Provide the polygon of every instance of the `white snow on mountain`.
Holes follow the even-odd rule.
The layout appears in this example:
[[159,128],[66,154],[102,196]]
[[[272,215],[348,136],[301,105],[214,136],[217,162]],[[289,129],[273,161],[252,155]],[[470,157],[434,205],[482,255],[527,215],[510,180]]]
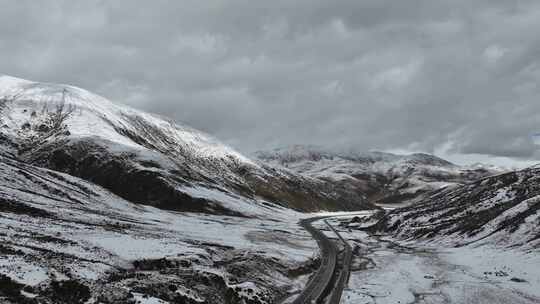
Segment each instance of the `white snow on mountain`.
[[319,147],[298,145],[269,151],[256,151],[255,156],[262,161],[271,163],[276,166],[282,166],[301,174],[320,179],[341,182],[364,191],[373,202],[400,202],[414,201],[423,193],[468,182],[489,175],[499,173],[493,168],[485,168],[478,165],[474,167],[461,167],[433,155],[418,153],[407,155],[399,155],[382,152],[361,152],[353,150],[345,150],[327,149]]
[[535,166],[521,170],[492,176],[452,189],[446,189],[433,194],[417,204],[404,208],[394,210],[383,217],[376,227],[382,230],[392,233],[396,238],[410,240],[416,242],[420,240],[450,246],[463,246],[469,244],[489,244],[509,248],[520,248],[534,251],[540,248],[540,188],[537,183],[540,178],[540,169]]
[[[47,286],[54,281],[78,280],[93,287],[93,292],[110,293],[99,288],[120,289],[129,292],[129,272],[140,271],[138,264],[155,263],[156,267],[167,267],[167,263],[184,263],[177,271],[189,273],[194,276],[216,276],[222,278],[227,286],[235,286],[240,283],[238,292],[243,293],[250,289],[256,289],[259,296],[268,293],[269,288],[279,288],[282,292],[298,290],[303,284],[287,276],[287,267],[294,269],[312,258],[316,249],[316,243],[295,222],[308,215],[272,205],[248,205],[257,217],[243,218],[161,210],[153,207],[134,204],[119,197],[100,187],[75,177],[26,164],[4,154],[0,154],[0,259],[0,274],[6,275],[14,281],[36,288]],[[242,263],[249,263],[250,259],[277,262],[285,268],[261,275],[260,270],[248,268],[243,275],[249,276],[251,272],[261,278],[239,283],[236,275],[228,272],[227,267],[244,267]],[[178,283],[192,298],[204,300],[208,295],[203,285],[191,279],[192,283]],[[149,286],[163,284],[171,280],[171,275],[161,275],[148,269],[142,275]],[[114,274],[125,277],[102,286]],[[223,196],[213,199],[222,201],[230,199]],[[244,204],[232,201],[228,204]],[[203,193],[208,197],[213,193]]]
[[[35,82],[0,75],[0,283],[9,287],[0,290],[0,302],[5,299],[11,303],[55,303],[55,297],[64,297],[61,303],[72,303],[71,294],[82,292],[76,300],[91,303],[274,303],[299,293],[317,267],[317,243],[297,224],[300,219],[315,216],[293,210],[376,209],[359,213],[317,213],[336,216],[331,221],[354,248],[353,272],[349,286],[344,292],[343,303],[450,302],[467,303],[479,298],[490,302],[536,303],[538,296],[538,271],[529,271],[526,266],[538,262],[540,207],[539,167],[500,175],[502,169],[480,165],[461,167],[430,154],[399,155],[381,152],[344,151],[305,146],[299,146],[256,153],[257,161],[253,161],[206,134],[158,116],[115,104],[102,97],[73,86]],[[364,196],[377,203],[401,202],[416,203],[387,213],[365,202]],[[68,292],[57,286],[70,283]]]
[[[145,139],[159,146],[170,149],[169,141],[186,148],[195,156],[208,158],[225,159],[233,158],[238,161],[254,165],[250,160],[239,153],[208,135],[188,127],[183,126],[164,118],[136,110],[126,106],[117,105],[102,97],[77,87],[66,85],[33,82],[8,76],[0,76],[0,99],[5,103],[2,110],[2,121],[4,132],[20,131],[26,123],[46,122],[45,109],[54,110],[63,105],[65,111],[73,112],[66,118],[65,123],[70,133],[69,138],[99,137],[111,142],[135,148],[142,148],[139,143],[135,142],[124,134],[119,133],[118,129],[136,132],[140,131],[132,120],[127,117],[140,119],[148,124],[147,128],[157,128],[167,136],[167,141],[156,137],[152,138],[150,133]],[[35,129],[25,133],[20,132],[16,135],[36,136]]]
[[[270,201],[303,210],[315,211],[321,209],[335,210],[341,208],[363,208],[364,200],[360,194],[344,189],[340,189],[327,182],[255,162],[209,135],[159,116],[142,112],[123,105],[118,105],[98,95],[70,85],[34,82],[7,76],[0,76],[0,139],[10,143],[2,145],[2,150],[11,152],[27,162],[88,179],[111,190],[118,195],[131,201],[175,210],[206,211],[213,213],[232,211],[237,213],[248,208],[226,202]],[[152,195],[151,192],[166,192],[165,196]],[[214,201],[218,197],[228,197],[221,201]],[[133,181],[133,185],[128,185],[128,180]],[[113,170],[105,174],[104,170]]]

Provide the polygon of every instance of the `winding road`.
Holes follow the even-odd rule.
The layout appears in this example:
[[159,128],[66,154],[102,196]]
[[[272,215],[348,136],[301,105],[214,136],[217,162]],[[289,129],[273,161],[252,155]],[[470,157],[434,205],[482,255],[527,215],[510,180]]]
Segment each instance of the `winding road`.
[[[352,250],[350,246],[332,226],[325,220],[332,216],[322,216],[305,219],[300,221],[300,225],[310,233],[317,242],[320,249],[321,260],[321,264],[317,271],[312,277],[302,292],[292,303],[296,304],[313,303],[322,303],[339,304],[342,292],[349,278],[352,254]],[[343,251],[339,249],[336,242],[330,239],[320,230],[314,227],[312,223],[323,219],[326,224],[336,235],[339,241],[343,243]]]

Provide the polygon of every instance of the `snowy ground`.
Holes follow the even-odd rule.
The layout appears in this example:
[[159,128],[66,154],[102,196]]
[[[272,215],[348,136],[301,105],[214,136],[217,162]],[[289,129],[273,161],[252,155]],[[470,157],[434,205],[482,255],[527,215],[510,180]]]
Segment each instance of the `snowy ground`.
[[415,243],[397,243],[389,239],[372,236],[358,230],[350,230],[340,227],[341,234],[349,240],[354,249],[353,269],[348,287],[343,294],[342,303],[352,303],[356,304],[369,303],[540,303],[540,293],[540,257],[538,252],[525,252],[519,249],[505,249],[495,248],[487,244],[466,246],[457,248],[447,248]]
[[[228,285],[238,284],[252,284],[255,288],[256,283],[245,281],[238,282],[234,275],[228,273],[226,265],[245,258],[263,262],[272,261],[284,266],[282,270],[300,265],[313,257],[317,251],[316,243],[297,226],[298,217],[294,213],[283,215],[282,220],[248,219],[192,214],[183,214],[167,212],[146,207],[126,215],[126,220],[114,223],[111,227],[88,226],[85,218],[78,222],[56,219],[52,221],[0,212],[0,232],[3,243],[11,251],[21,250],[25,255],[13,254],[0,255],[0,273],[8,276],[15,281],[30,286],[37,286],[55,280],[77,279],[87,283],[105,279],[119,269],[133,269],[133,261],[164,259],[194,262],[187,271],[199,271],[217,274],[225,279]],[[261,281],[286,291],[293,292],[302,288],[305,280],[299,278],[298,282],[293,278],[284,276],[283,272],[271,270],[267,273],[261,273]],[[38,256],[44,252],[51,255],[64,256],[57,259]],[[224,261],[224,267],[215,266],[220,261]],[[144,223],[138,215],[144,215]],[[257,273],[257,267],[250,270]]]
[[223,202],[246,207],[247,218],[169,211],[130,203],[100,187],[70,176],[35,167],[5,157],[0,172],[0,284],[5,281],[14,286],[16,298],[2,299],[5,286],[0,286],[0,303],[20,303],[20,299],[42,301],[29,303],[73,303],[66,294],[62,301],[45,302],[59,295],[57,282],[76,282],[82,291],[90,290],[90,303],[132,303],[136,300],[161,303],[153,298],[170,303],[181,301],[221,303],[228,297],[234,299],[256,299],[256,303],[268,303],[303,288],[306,273],[313,271],[312,260],[318,252],[317,243],[297,224],[300,218],[311,215],[296,212],[275,205],[235,200]]
[[[188,272],[197,271],[216,274],[224,279],[228,286],[244,286],[255,291],[259,284],[263,291],[268,283],[285,292],[294,292],[302,288],[306,281],[301,277],[287,277],[285,271],[301,265],[314,256],[317,251],[316,243],[296,225],[298,218],[293,214],[288,214],[282,220],[248,219],[192,214],[176,214],[145,207],[127,216],[135,223],[127,224],[125,220],[110,227],[87,226],[83,218],[80,223],[55,219],[51,221],[0,212],[0,232],[3,242],[10,254],[0,256],[0,273],[8,276],[15,281],[30,286],[38,286],[52,281],[74,279],[89,283],[107,279],[114,271],[134,269],[134,261],[166,259],[172,261],[189,261]],[[259,282],[243,281],[229,272],[228,264],[243,263],[243,259],[250,271],[260,276]],[[284,267],[275,270],[267,263],[272,261]],[[264,265],[261,272],[250,263]],[[137,213],[144,214],[145,222],[141,222]],[[44,253],[61,258],[40,257]],[[204,300],[203,293],[194,293]],[[19,250],[25,254],[11,254]],[[150,297],[146,302],[153,303]]]

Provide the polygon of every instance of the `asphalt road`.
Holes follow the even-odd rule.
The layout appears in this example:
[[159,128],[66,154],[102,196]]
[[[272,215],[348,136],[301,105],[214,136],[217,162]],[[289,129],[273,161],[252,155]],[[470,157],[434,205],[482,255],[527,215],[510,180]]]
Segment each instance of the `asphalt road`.
[[324,303],[337,304],[340,302],[342,291],[349,278],[352,250],[348,244],[334,228],[329,223],[325,221],[330,228],[337,236],[340,241],[344,243],[344,249],[341,254],[335,242],[331,240],[322,232],[318,229],[312,226],[312,222],[329,218],[328,216],[325,217],[317,217],[306,219],[299,222],[301,226],[308,231],[317,242],[321,253],[321,265],[315,274],[308,283],[302,292],[292,303],[296,304],[313,303]]
[[340,267],[339,272],[335,277],[336,279],[332,290],[328,298],[327,303],[337,304],[340,303],[341,296],[344,289],[349,280],[350,274],[350,270],[352,258],[352,248],[344,238],[340,234],[334,227],[325,220],[325,222],[330,228],[338,237],[344,245],[344,249],[342,254]]

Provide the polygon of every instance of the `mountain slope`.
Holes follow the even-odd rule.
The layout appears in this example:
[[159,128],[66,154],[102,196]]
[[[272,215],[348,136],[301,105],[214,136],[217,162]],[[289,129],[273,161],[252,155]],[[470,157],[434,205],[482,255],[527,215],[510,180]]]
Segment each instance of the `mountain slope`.
[[273,303],[298,292],[303,286],[304,276],[313,271],[317,264],[313,255],[318,246],[296,223],[305,215],[292,209],[304,210],[373,208],[354,193],[334,187],[329,183],[302,176],[287,170],[255,163],[205,134],[152,115],[111,103],[86,91],[71,86],[36,83],[9,77],[0,77],[0,302],[34,304],[111,303]]
[[307,211],[373,208],[357,192],[341,187],[335,187],[329,182],[299,175],[287,170],[278,169],[258,164],[203,133],[162,118],[123,106],[116,105],[101,97],[79,88],[65,85],[32,82],[3,75],[0,79],[0,137],[5,148],[25,162],[74,175],[103,186],[118,195],[130,201],[172,210],[205,212],[236,215],[246,215],[246,207],[227,203],[242,198],[249,200],[271,201],[284,206]]
[[294,146],[287,148],[256,152],[255,156],[260,160],[278,166],[282,166],[300,174],[318,179],[332,182],[345,188],[365,194],[371,203],[404,203],[417,201],[431,191],[466,183],[496,173],[497,171],[480,168],[470,168],[460,167],[447,161],[432,155],[419,153],[408,155],[399,155],[381,152],[360,153],[355,151],[336,151],[310,146]]
[[397,209],[388,213],[374,226],[374,230],[389,232],[402,239],[425,240],[448,243],[455,246],[460,246],[474,242],[494,243],[503,246],[521,247],[535,249],[540,248],[540,167],[532,167],[523,170],[490,177],[452,189],[441,190],[417,204],[407,207]]
[[298,274],[311,269],[311,257],[316,245],[296,223],[302,214],[287,209],[251,201],[228,202],[244,205],[257,213],[257,218],[245,218],[240,221],[234,217],[168,211],[129,202],[99,186],[69,175],[30,165],[4,151],[0,152],[0,302],[21,304],[124,303],[139,304],[145,299],[159,303],[158,299],[172,303],[222,303],[229,302],[272,303],[278,298],[291,293],[302,286],[296,281]]

